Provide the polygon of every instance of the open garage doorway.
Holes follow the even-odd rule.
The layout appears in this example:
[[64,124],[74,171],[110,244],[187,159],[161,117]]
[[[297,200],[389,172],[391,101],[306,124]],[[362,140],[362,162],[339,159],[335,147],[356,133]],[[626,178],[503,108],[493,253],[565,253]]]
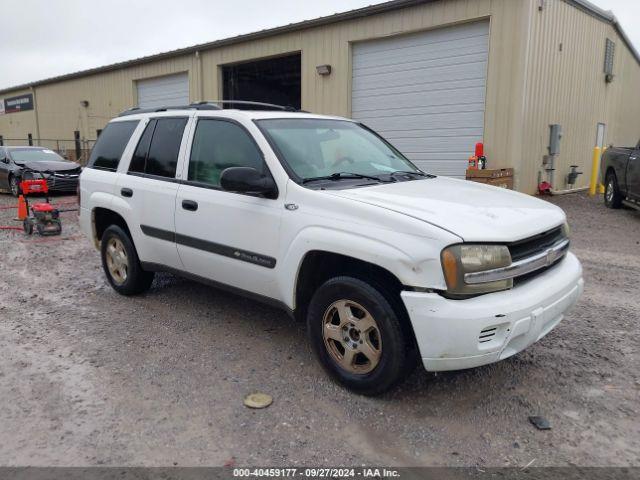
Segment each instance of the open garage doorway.
[[[222,67],[223,83],[223,100],[237,100],[263,102],[293,107],[297,109],[301,109],[301,53],[224,66]],[[229,105],[233,108],[244,108],[240,106]]]

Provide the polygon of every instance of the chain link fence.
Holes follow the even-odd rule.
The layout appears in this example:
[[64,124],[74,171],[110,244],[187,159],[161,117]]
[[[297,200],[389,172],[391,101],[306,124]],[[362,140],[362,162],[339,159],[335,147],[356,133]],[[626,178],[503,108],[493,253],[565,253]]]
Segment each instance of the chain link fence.
[[0,145],[9,146],[28,146],[32,145],[47,148],[54,151],[64,158],[78,163],[83,166],[87,165],[91,150],[97,140],[76,139],[78,140],[56,139],[41,139],[33,138],[21,139],[1,138]]

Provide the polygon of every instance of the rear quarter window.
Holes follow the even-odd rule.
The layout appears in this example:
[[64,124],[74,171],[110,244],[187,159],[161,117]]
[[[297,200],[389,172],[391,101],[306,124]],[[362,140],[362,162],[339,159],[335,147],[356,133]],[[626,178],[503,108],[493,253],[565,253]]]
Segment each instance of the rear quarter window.
[[93,149],[87,166],[90,168],[112,171],[116,171],[122,155],[139,121],[131,121],[115,122],[107,125],[99,137]]

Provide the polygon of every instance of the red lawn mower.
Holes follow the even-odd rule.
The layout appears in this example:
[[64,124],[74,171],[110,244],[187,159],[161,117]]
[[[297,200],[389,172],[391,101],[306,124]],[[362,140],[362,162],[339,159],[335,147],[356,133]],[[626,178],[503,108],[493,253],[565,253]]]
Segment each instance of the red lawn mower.
[[[23,173],[23,179],[20,184],[26,206],[26,217],[23,221],[23,227],[26,234],[30,235],[34,233],[34,227],[38,234],[42,236],[61,235],[62,226],[59,215],[59,210],[55,208],[50,204],[48,195],[49,191],[46,179],[41,172],[26,169]],[[28,195],[45,194],[45,202],[35,203],[29,207]]]

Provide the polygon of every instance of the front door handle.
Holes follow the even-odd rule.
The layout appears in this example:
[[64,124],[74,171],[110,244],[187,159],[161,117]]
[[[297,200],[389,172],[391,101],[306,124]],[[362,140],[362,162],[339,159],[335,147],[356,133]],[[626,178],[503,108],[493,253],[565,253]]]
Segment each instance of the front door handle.
[[121,190],[121,194],[124,198],[125,197],[129,198],[133,196],[133,192],[132,189],[126,188],[122,188]]
[[182,204],[183,209],[190,211],[197,211],[198,207],[198,203],[194,201],[188,200],[184,200],[183,199]]

